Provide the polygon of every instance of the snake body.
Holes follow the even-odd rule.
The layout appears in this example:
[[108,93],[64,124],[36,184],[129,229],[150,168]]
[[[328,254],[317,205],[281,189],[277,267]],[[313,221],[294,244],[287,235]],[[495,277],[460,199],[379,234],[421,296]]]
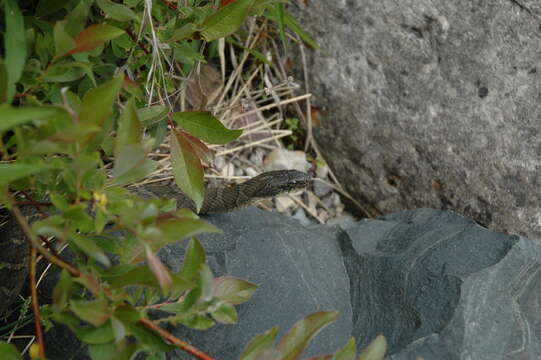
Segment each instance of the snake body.
[[[253,204],[262,199],[275,197],[283,194],[300,190],[307,186],[311,178],[305,173],[294,170],[278,170],[263,173],[242,183],[226,187],[206,187],[202,206],[198,214],[231,212]],[[28,246],[21,231],[14,221],[5,213],[0,215],[0,315],[4,313],[8,307],[19,293],[27,275],[28,253]],[[196,211],[195,203],[189,198],[172,186],[147,185],[142,187],[137,187],[133,192],[144,197],[152,197],[173,198],[177,199],[177,208],[188,208]]]

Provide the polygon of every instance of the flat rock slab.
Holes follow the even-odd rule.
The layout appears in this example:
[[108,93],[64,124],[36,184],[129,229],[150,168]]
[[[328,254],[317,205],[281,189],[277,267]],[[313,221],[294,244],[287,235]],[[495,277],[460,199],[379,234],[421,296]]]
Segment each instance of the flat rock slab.
[[[333,353],[353,335],[361,348],[382,332],[389,342],[389,359],[400,360],[434,359],[443,360],[469,359],[476,360],[508,359],[513,360],[538,359],[541,351],[541,251],[535,243],[525,238],[489,231],[472,220],[449,211],[422,209],[391,214],[375,220],[366,220],[341,227],[323,225],[304,227],[291,218],[250,208],[230,214],[212,216],[207,219],[224,230],[224,235],[200,236],[215,277],[225,274],[241,277],[260,285],[250,301],[237,307],[240,322],[236,325],[219,325],[206,331],[194,331],[181,327],[169,329],[175,334],[218,359],[236,359],[251,338],[278,324],[281,336],[297,321],[312,312],[335,309],[341,312],[339,320],[323,330],[312,342],[305,356]],[[82,359],[84,351],[64,329],[56,328],[47,333],[49,359],[64,359],[66,353],[75,354],[77,359]],[[170,245],[159,253],[163,262],[176,272],[181,266],[186,243]],[[191,359],[184,352],[174,351],[167,356],[171,359]]]
[[320,109],[320,125],[315,124],[314,134],[326,159],[353,197],[372,207],[372,214],[382,214],[420,207],[451,209],[471,217],[485,226],[500,231],[520,234],[532,239],[541,239],[541,92],[541,4],[537,1],[404,0],[366,0],[362,1],[312,1],[298,13],[303,28],[317,39],[324,51],[306,51],[310,90],[314,95],[313,104]]
[[[226,275],[236,276],[257,284],[259,287],[250,301],[237,307],[240,323],[236,325],[219,325],[203,332],[180,328],[172,332],[219,359],[237,359],[244,347],[253,337],[268,330],[277,325],[280,329],[279,336],[283,335],[294,323],[313,312],[325,310],[338,310],[341,314],[339,320],[327,327],[310,346],[305,354],[312,355],[331,353],[345,344],[352,331],[352,311],[349,293],[349,283],[340,248],[336,239],[338,228],[309,229],[302,226],[294,219],[279,214],[250,209],[229,214],[211,216],[206,219],[224,231],[224,235],[198,236],[207,254],[207,260],[215,276]],[[160,254],[165,264],[173,270],[179,270],[184,256],[184,245],[166,247]],[[184,352],[178,351],[178,356],[185,356]]]

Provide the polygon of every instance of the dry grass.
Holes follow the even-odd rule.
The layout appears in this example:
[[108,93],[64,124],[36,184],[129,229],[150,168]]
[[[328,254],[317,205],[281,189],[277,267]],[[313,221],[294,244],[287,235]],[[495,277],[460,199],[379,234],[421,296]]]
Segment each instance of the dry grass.
[[[177,110],[188,110],[193,109],[211,111],[227,128],[244,129],[243,135],[235,141],[224,146],[209,146],[214,153],[214,162],[207,167],[206,178],[213,180],[220,179],[226,182],[243,180],[254,174],[265,170],[261,160],[274,150],[285,147],[280,139],[293,135],[284,122],[287,117],[297,117],[301,122],[305,131],[304,152],[322,160],[321,155],[312,136],[311,106],[304,50],[304,45],[297,39],[292,40],[301,55],[301,66],[304,70],[304,89],[289,75],[285,65],[286,60],[278,43],[274,24],[252,18],[246,26],[246,35],[244,40],[237,36],[235,40],[241,43],[245,49],[255,50],[265,55],[270,65],[259,61],[248,51],[220,40],[218,66],[197,64],[186,79],[182,77],[178,65],[171,61],[165,60],[170,66],[166,74],[160,74],[160,67],[153,64],[152,68],[158,69],[150,79],[146,89],[153,89],[150,104],[168,105]],[[340,214],[343,208],[328,208],[320,199],[315,205],[308,202],[309,197],[314,198],[314,194],[309,188],[306,193],[291,197],[296,205],[289,213],[300,207],[316,221],[322,224]],[[141,184],[172,180],[171,166],[168,155],[169,147],[165,142],[150,156],[159,161],[159,168]],[[165,77],[179,80],[179,90],[171,94],[158,91],[159,87],[151,83],[160,83]],[[339,184],[331,170],[324,178],[314,180],[322,182],[331,187],[333,191],[349,198],[355,203]],[[156,53],[156,62],[163,62],[165,53]]]

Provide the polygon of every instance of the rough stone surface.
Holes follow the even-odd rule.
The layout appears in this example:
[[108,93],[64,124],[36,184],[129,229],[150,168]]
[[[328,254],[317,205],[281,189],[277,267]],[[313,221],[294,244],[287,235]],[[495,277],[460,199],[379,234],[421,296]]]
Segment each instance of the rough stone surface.
[[[217,277],[225,274],[239,277],[258,284],[258,289],[250,301],[237,307],[240,321],[239,326],[217,326],[205,332],[191,331],[185,328],[179,328],[173,332],[184,339],[189,339],[196,346],[206,350],[218,359],[236,359],[250,339],[276,325],[280,327],[279,336],[283,335],[292,325],[303,317],[313,312],[336,309],[341,313],[340,319],[321,332],[307,351],[306,355],[326,354],[335,351],[347,341],[352,330],[352,311],[349,299],[349,283],[340,248],[335,240],[337,229],[323,227],[318,231],[303,227],[295,220],[285,216],[253,209],[228,214],[211,216],[208,220],[223,230],[225,234],[199,237],[206,252],[208,262]],[[184,252],[184,246],[168,246],[160,255],[165,264],[174,270],[179,269]]]
[[[19,255],[28,253],[29,249],[23,234],[19,227],[15,225],[15,219],[11,217],[6,209],[0,207],[0,316],[5,316],[9,306],[16,298],[21,290],[28,272],[28,265],[26,257]],[[13,226],[3,226],[8,223]]]
[[[391,214],[381,218],[336,226],[323,225],[303,227],[295,219],[250,208],[235,213],[209,217],[209,221],[222,228],[225,234],[199,237],[207,253],[208,262],[216,276],[226,274],[238,276],[256,282],[259,287],[251,301],[237,307],[240,323],[234,326],[219,326],[203,332],[183,328],[171,329],[175,334],[219,359],[235,359],[250,338],[278,324],[282,334],[300,318],[314,311],[333,309],[341,311],[340,319],[317,335],[306,355],[332,353],[354,335],[362,348],[380,332],[387,337],[390,347],[389,359],[398,360],[434,359],[443,360],[470,359],[480,360],[505,359],[513,360],[536,359],[541,352],[541,250],[529,239],[489,231],[472,220],[449,211],[422,209]],[[49,342],[48,358],[64,360],[66,352],[78,359],[84,358],[78,344],[62,329],[54,329],[46,335]],[[179,270],[186,244],[168,246],[159,254],[163,261],[174,270]],[[169,359],[191,359],[186,354],[179,351],[169,354]]]
[[339,238],[351,284],[351,299],[353,306],[353,334],[359,339],[373,338],[375,334],[383,332],[388,339],[393,360],[420,359],[537,359],[541,353],[541,323],[539,298],[541,286],[541,250],[535,243],[525,238],[491,232],[468,219],[451,212],[429,209],[421,209],[393,214],[377,220],[366,221],[348,226]]
[[321,111],[321,124],[313,130],[322,151],[338,177],[354,197],[371,205],[373,214],[382,214],[419,207],[451,209],[471,217],[489,228],[523,235],[533,239],[541,239],[541,122],[541,4],[537,1],[364,0],[360,1],[312,1],[299,12],[300,22],[305,30],[315,37],[325,51],[307,52],[310,90],[315,95],[313,102]]

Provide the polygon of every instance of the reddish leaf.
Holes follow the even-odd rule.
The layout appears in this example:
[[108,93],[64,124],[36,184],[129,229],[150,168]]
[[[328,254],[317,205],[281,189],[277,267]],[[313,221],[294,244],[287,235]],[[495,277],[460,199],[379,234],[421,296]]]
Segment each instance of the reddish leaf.
[[[257,360],[261,358],[261,354],[272,350],[278,331],[278,327],[275,326],[268,331],[262,334],[258,335],[254,338],[247,344],[239,358],[241,360]],[[277,359],[282,358],[279,356],[274,357]]]
[[204,162],[208,164],[212,163],[214,159],[212,151],[200,140],[197,138],[186,132],[183,132],[186,138],[190,143],[195,151],[198,157]]
[[75,38],[75,47],[67,52],[66,55],[89,51],[104,43],[113,39],[125,33],[124,30],[118,28],[107,24],[96,24],[88,27],[79,33]]
[[138,83],[135,81],[126,76],[124,78],[123,89],[139,99],[142,99],[143,95],[143,93]]
[[63,269],[60,275],[60,278],[56,284],[53,290],[53,303],[57,308],[62,309],[66,307],[70,296],[76,289],[76,287],[72,279],[67,270]]
[[167,294],[169,291],[171,286],[172,280],[171,276],[167,268],[163,265],[159,259],[150,249],[151,248],[147,246],[145,247],[147,260],[150,268],[158,281],[163,292]]
[[326,326],[336,320],[339,314],[337,311],[324,311],[311,314],[296,323],[281,340],[277,347],[284,356],[280,360],[294,360],[298,359],[311,339],[321,330]]
[[235,1],[236,0],[221,0],[221,7],[223,7]]
[[170,137],[171,159],[175,181],[181,190],[194,201],[198,212],[201,207],[203,202],[204,196],[203,169],[200,161],[190,143],[182,133],[172,130]]

